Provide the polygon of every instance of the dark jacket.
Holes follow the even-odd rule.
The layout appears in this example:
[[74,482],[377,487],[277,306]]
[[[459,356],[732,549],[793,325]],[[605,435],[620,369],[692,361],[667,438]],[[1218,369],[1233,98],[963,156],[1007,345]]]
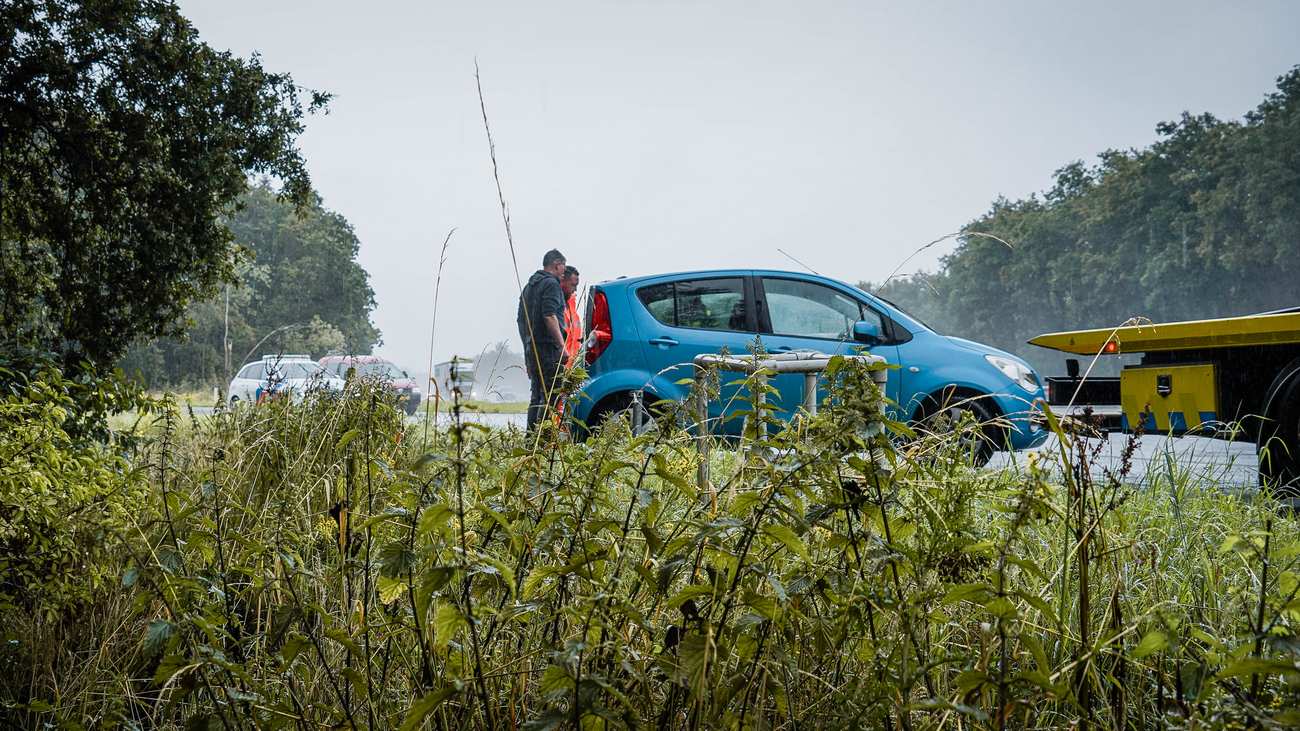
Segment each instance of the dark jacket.
[[559,323],[563,335],[563,329],[565,302],[559,278],[543,270],[537,270],[530,278],[521,293],[517,315],[517,323],[522,343],[526,353],[532,348],[531,343],[535,341],[540,345],[552,345],[558,348],[563,347],[563,341],[554,342],[545,324],[545,316],[554,315]]

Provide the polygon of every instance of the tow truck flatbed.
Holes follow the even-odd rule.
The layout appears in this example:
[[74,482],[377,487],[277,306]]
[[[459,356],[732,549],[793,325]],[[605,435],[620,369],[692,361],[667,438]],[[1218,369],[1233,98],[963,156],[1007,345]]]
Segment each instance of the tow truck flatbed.
[[1165,323],[1145,323],[1116,327],[1049,333],[1031,339],[1028,343],[1080,356],[1141,355],[1141,363],[1125,365],[1119,378],[1081,378],[1078,358],[1066,359],[1068,376],[1048,378],[1048,403],[1076,415],[1087,408],[1109,428],[1130,432],[1204,435],[1234,440],[1255,439],[1263,481],[1284,491],[1300,494],[1300,308],[1251,315]]
[[[1105,328],[1044,334],[1029,340],[1029,344],[1079,355],[1134,353],[1212,348],[1265,346],[1300,343],[1300,311],[1282,311],[1255,315],[1166,323],[1149,323],[1113,328]],[[1111,342],[1116,344],[1111,350],[1105,350]]]

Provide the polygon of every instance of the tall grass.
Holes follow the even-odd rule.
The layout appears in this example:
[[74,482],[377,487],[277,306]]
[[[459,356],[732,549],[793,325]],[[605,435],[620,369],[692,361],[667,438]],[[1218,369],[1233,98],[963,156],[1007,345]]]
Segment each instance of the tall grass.
[[830,371],[831,398],[817,416],[786,424],[772,420],[770,399],[751,418],[770,421],[763,449],[711,449],[713,493],[698,491],[695,442],[686,416],[672,413],[643,435],[614,420],[581,445],[547,427],[535,440],[513,430],[488,430],[461,419],[459,407],[430,452],[379,388],[354,383],[344,398],[282,402],[163,423],[132,460],[154,486],[132,529],[111,537],[122,580],[54,621],[17,607],[5,608],[0,714],[12,725],[256,728],[1006,728],[1282,725],[1300,722],[1296,634],[1299,537],[1293,518],[1210,487],[1133,485],[1122,468],[1097,475],[1089,447],[1062,434],[1061,452],[1031,455],[1022,471],[980,471],[964,461],[968,441],[951,435],[915,436],[879,415],[879,392],[859,366],[843,362]]

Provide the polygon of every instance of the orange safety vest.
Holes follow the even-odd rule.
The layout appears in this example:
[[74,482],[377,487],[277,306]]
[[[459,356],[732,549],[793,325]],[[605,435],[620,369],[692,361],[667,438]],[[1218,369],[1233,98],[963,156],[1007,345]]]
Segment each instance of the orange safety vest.
[[564,323],[566,338],[564,345],[565,367],[572,367],[580,350],[583,339],[582,324],[577,311],[576,294],[568,297],[564,314]]

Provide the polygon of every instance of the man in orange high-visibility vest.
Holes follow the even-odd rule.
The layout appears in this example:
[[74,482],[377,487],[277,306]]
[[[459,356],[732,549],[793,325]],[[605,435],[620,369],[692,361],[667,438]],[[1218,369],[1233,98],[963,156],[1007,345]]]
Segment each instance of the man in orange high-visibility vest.
[[[577,312],[576,294],[579,284],[579,272],[575,267],[566,265],[564,275],[560,278],[561,290],[565,300],[563,323],[565,338],[563,349],[562,363],[564,368],[571,368],[575,365],[583,342],[582,325]],[[561,399],[556,405],[555,419],[557,425],[563,428],[564,422],[565,402]]]
[[566,266],[565,273],[561,280],[561,289],[565,297],[566,302],[563,325],[566,338],[564,345],[564,359],[565,367],[574,367],[583,339],[582,324],[578,314],[576,292],[578,288],[580,278],[578,270],[572,266]]

